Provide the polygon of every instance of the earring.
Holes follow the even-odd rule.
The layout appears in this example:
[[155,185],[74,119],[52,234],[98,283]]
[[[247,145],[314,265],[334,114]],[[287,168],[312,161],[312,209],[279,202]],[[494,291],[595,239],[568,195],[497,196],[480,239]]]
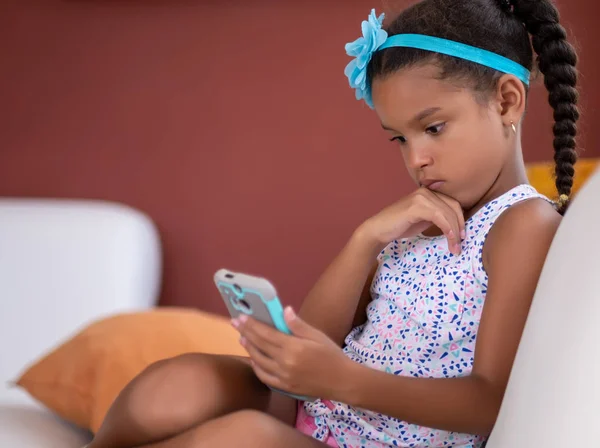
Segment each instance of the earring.
[[514,122],[511,121],[511,126],[513,131],[515,135],[517,134],[517,130],[515,125]]

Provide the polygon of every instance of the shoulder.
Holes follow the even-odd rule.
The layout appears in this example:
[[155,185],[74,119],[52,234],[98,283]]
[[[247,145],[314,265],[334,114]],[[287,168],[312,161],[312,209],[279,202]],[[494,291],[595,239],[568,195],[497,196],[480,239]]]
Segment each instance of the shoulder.
[[532,257],[536,258],[545,257],[547,251],[562,219],[562,217],[547,200],[537,197],[522,201],[512,206],[499,216],[489,233],[484,247],[483,260],[487,271],[487,267],[501,261],[509,256],[512,257],[519,254],[523,261]]

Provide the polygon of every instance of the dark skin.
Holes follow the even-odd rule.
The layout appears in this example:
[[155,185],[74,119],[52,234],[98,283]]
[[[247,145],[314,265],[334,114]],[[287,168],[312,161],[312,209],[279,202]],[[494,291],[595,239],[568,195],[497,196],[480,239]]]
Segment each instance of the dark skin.
[[[430,65],[404,71],[373,83],[373,98],[376,111],[394,141],[398,141],[409,175],[418,183],[423,179],[440,179],[445,181],[436,192],[421,188],[365,222],[307,299],[297,318],[289,311],[288,322],[295,336],[286,336],[250,319],[236,323],[253,361],[256,375],[267,384],[299,394],[323,397],[370,410],[423,426],[475,434],[489,434],[495,422],[538,279],[549,247],[561,219],[550,203],[535,199],[515,205],[497,220],[484,246],[483,261],[489,280],[486,301],[479,329],[472,373],[468,377],[452,379],[421,379],[390,375],[352,362],[341,355],[340,338],[351,327],[348,314],[344,326],[340,320],[332,323],[331,313],[323,311],[324,302],[311,299],[326,297],[342,286],[338,284],[342,272],[360,272],[366,281],[370,258],[390,241],[423,232],[429,235],[445,234],[451,251],[459,253],[457,245],[466,220],[487,202],[520,184],[527,183],[518,136],[512,130],[511,123],[520,123],[525,107],[525,89],[514,76],[503,76],[493,97],[483,106],[469,91],[435,78],[437,67]],[[349,305],[344,298],[353,296],[346,291],[335,305],[325,304],[339,311]],[[415,111],[425,111],[415,120]]]
[[[154,365],[129,384],[114,403],[90,448],[192,448],[203,446],[279,447],[310,448],[326,446],[292,428],[297,402],[293,399],[270,391],[265,384],[297,394],[322,397],[391,416],[419,425],[475,434],[489,434],[495,422],[541,269],[561,217],[549,203],[535,198],[513,206],[496,221],[484,245],[483,260],[488,277],[488,290],[479,329],[473,371],[468,377],[451,379],[422,379],[390,375],[350,361],[342,352],[343,340],[353,326],[365,322],[365,309],[371,299],[369,287],[376,268],[375,257],[388,242],[422,232],[428,235],[444,235],[450,251],[458,254],[466,220],[486,203],[526,180],[519,134],[512,131],[511,122],[519,130],[525,107],[525,90],[518,79],[507,74],[500,79],[497,90],[484,99],[464,87],[439,79],[435,64],[409,68],[373,83],[373,100],[378,117],[401,153],[408,172],[418,189],[361,224],[307,296],[298,314],[286,309],[286,320],[294,336],[285,335],[252,319],[234,321],[251,359],[219,357],[198,354],[188,355]],[[445,181],[434,188],[419,185],[432,179]]]

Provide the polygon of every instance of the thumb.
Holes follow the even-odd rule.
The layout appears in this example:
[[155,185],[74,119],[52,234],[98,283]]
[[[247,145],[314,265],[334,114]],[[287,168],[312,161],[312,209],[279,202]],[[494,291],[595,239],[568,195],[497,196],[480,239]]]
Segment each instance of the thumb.
[[289,305],[284,311],[284,318],[288,327],[294,336],[314,340],[318,339],[319,334],[318,330],[311,326],[299,317]]

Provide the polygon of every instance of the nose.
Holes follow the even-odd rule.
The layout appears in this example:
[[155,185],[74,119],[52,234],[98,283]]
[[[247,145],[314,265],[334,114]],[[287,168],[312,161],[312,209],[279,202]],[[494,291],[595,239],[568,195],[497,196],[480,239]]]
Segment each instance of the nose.
[[427,148],[420,145],[411,145],[408,152],[406,162],[411,169],[416,171],[424,168],[433,164],[433,159],[430,151],[427,150]]

